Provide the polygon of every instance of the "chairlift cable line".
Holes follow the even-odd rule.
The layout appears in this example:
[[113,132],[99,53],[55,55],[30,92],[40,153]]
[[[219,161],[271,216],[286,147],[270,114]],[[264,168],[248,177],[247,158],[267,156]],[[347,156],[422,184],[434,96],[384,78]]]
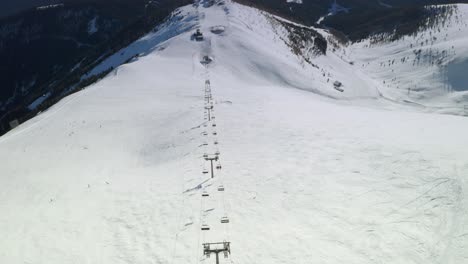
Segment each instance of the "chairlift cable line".
[[[203,198],[205,197],[200,197],[200,210],[199,218],[200,226],[198,230],[198,238],[196,251],[198,251],[198,249],[200,245],[201,226],[202,209],[201,208],[203,208],[202,202],[203,204]],[[198,259],[198,255],[196,253],[195,255],[196,259],[195,263],[197,263]]]
[[[229,216],[228,211],[226,208],[226,195],[224,190],[221,195],[223,211],[223,217],[228,217],[228,221],[229,220]],[[229,231],[229,221],[226,226],[225,224],[224,227],[224,231],[226,239],[229,239],[230,232]],[[221,179],[221,183],[224,187],[225,182],[224,181],[225,174],[223,173],[222,172]]]
[[[205,221],[205,218],[203,213],[204,209],[204,201],[205,197],[202,197],[203,193],[200,195],[200,199],[199,216],[199,221],[197,245],[195,253],[196,252],[197,252],[199,247],[200,247],[200,240],[205,243],[205,232],[203,232],[202,228]],[[200,262],[200,263],[204,260],[199,258],[197,253],[195,255],[195,263]],[[203,169],[203,175],[206,168],[206,163],[204,160],[202,165]],[[205,147],[203,151],[205,153],[208,146],[206,144]],[[206,191],[206,189],[202,185],[203,189],[202,192]],[[203,122],[206,123],[208,122]]]
[[[224,187],[225,189],[225,181],[224,183],[225,174],[221,172],[218,172],[219,177],[218,181],[223,188],[221,195],[221,201],[220,199],[218,203],[222,208],[221,220],[222,222],[225,217],[229,220],[226,207],[226,201]],[[223,231],[225,239],[225,240],[229,240],[230,234],[229,225],[226,225],[230,222],[225,223],[221,222],[223,225]],[[218,146],[216,146],[216,153],[220,153]],[[218,163],[220,163],[219,160]]]
[[[205,235],[202,229],[204,221],[204,217],[203,213],[204,207],[204,197],[200,197],[199,217],[198,222],[199,220],[198,234],[197,249],[197,251],[200,245],[200,239],[203,243],[205,240]],[[195,264],[198,260],[198,256],[196,253],[196,259]]]

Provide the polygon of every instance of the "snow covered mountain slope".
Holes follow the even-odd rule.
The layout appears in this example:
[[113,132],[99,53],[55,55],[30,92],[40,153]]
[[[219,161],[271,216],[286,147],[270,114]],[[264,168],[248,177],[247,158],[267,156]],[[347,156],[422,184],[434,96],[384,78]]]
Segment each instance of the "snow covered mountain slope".
[[467,83],[468,79],[465,73],[452,79],[453,72],[466,72],[466,66],[468,46],[468,5],[463,3],[458,5],[438,6],[429,7],[436,13],[438,9],[449,8],[449,12],[433,16],[439,22],[431,25],[412,36],[406,36],[396,41],[388,41],[392,36],[380,36],[376,38],[385,40],[375,42],[375,38],[355,44],[344,50],[342,56],[355,63],[355,69],[376,81],[380,91],[385,98],[406,103],[416,103],[427,111],[443,113],[464,115],[468,114],[468,86],[456,87],[456,82]]
[[[226,1],[212,5],[208,2],[179,9],[181,17],[166,25],[181,31],[169,38],[160,37],[164,29],[151,34],[127,50],[145,54],[132,62],[121,66],[106,78],[85,90],[68,97],[55,106],[0,138],[0,263],[214,263],[214,257],[203,257],[202,243],[231,241],[231,253],[227,259],[221,258],[220,263],[422,263],[465,263],[468,250],[468,161],[468,121],[464,117],[423,113],[421,109],[383,101],[373,84],[374,79],[357,72],[335,53],[315,58],[316,68],[291,52],[268,17],[255,10]],[[344,93],[337,92],[322,74],[323,69],[337,69],[332,73],[346,80]],[[197,42],[191,40],[192,27],[201,27],[206,40]],[[210,163],[203,156],[214,157],[218,151],[219,159],[215,163],[213,180],[209,175]],[[199,62],[209,55],[214,61],[205,67]],[[229,217],[229,223],[219,222],[223,216]],[[203,225],[208,225],[211,230],[201,231]]]

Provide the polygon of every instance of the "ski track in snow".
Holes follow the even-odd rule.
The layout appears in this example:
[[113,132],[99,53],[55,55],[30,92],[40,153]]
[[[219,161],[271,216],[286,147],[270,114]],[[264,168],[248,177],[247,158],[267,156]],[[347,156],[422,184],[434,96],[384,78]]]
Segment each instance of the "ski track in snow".
[[[372,80],[356,72],[335,53],[316,58],[317,64],[333,69],[346,81],[347,91],[340,95],[324,81],[311,75],[312,68],[302,63],[282,40],[267,18],[256,10],[226,1],[224,5],[182,7],[179,15],[187,18],[168,22],[167,27],[180,29],[177,35],[161,37],[167,33],[152,33],[129,48],[145,54],[87,89],[65,99],[49,110],[23,124],[0,139],[0,263],[214,263],[214,257],[203,258],[202,242],[231,241],[232,253],[228,259],[221,258],[221,263],[402,263],[464,263],[468,257],[467,181],[468,165],[468,123],[465,117],[424,113],[421,109],[381,100]],[[209,166],[202,155],[220,150],[220,169],[213,180],[201,172]],[[205,121],[205,80],[210,80],[214,106],[212,123]],[[200,27],[206,37],[204,42],[191,41],[190,37],[195,27]],[[205,54],[215,59],[206,67],[199,63]],[[229,215],[230,224],[220,224],[223,215]],[[215,26],[222,26],[225,32],[209,32]],[[202,223],[210,224],[210,231],[200,231]],[[200,196],[205,189],[210,195],[209,200]],[[219,184],[227,187],[224,192],[217,192]]]

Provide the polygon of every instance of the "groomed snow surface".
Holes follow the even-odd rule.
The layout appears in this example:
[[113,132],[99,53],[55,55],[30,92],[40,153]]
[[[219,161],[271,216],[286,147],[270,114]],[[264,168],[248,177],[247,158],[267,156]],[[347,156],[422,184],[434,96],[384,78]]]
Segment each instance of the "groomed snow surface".
[[[74,94],[0,138],[0,263],[16,264],[111,263],[215,263],[214,254],[209,259],[203,256],[202,243],[231,241],[231,255],[226,259],[221,255],[220,263],[412,264],[459,264],[468,262],[468,160],[468,122],[465,117],[426,113],[421,109],[381,99],[372,84],[375,80],[358,74],[349,77],[344,94],[335,90],[287,47],[264,15],[255,10],[226,1],[221,4],[183,7],[178,14],[188,19],[175,19],[168,25],[181,30],[165,39],[156,31],[132,48],[146,55],[118,68],[105,79],[78,93]],[[317,64],[344,70],[335,74],[346,76],[352,73],[335,53],[317,58]],[[202,156],[218,152],[220,169],[215,169],[215,179],[202,172],[210,166]],[[214,120],[206,120],[207,94],[212,94]],[[201,28],[205,38],[202,42],[191,41],[192,28]],[[205,55],[214,59],[207,67],[200,63]],[[229,216],[229,224],[219,222],[222,216]],[[213,27],[225,29],[223,33],[210,31]],[[210,231],[201,231],[202,224],[208,224]],[[208,79],[211,89],[204,89]],[[205,190],[210,197],[200,196]],[[222,184],[225,191],[217,191]]]

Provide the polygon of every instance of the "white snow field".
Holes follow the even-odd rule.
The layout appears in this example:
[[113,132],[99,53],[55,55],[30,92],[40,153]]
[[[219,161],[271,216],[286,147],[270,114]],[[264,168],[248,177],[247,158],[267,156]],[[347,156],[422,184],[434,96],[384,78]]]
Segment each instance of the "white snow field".
[[[150,34],[124,51],[145,54],[132,62],[119,67],[101,81],[69,97],[0,138],[0,264],[24,264],[215,263],[215,257],[205,258],[202,243],[229,241],[231,250],[229,257],[220,256],[220,263],[269,264],[281,263],[360,264],[468,264],[468,121],[467,117],[429,113],[425,109],[381,98],[377,76],[367,76],[364,69],[358,70],[333,52],[312,60],[344,82],[345,92],[339,93],[323,80],[320,70],[302,62],[284,43],[268,17],[256,10],[226,1],[221,4],[182,7],[166,26],[181,29],[168,38],[164,27]],[[211,168],[203,156],[213,157],[220,151],[213,178],[203,172]],[[195,27],[200,27],[206,38],[201,43],[190,39]],[[213,103],[212,120],[205,120],[210,93]],[[207,67],[199,63],[204,55],[214,59]],[[223,216],[229,217],[229,223],[220,223]],[[201,231],[203,224],[209,225],[210,231]],[[217,191],[222,184],[225,191]]]
[[356,70],[376,81],[381,95],[385,98],[399,102],[414,104],[428,112],[432,112],[462,115],[468,115],[468,85],[461,90],[451,86],[459,82],[468,83],[468,77],[467,73],[461,80],[450,80],[451,71],[467,72],[466,67],[468,59],[468,4],[463,4],[447,6],[452,8],[447,17],[442,17],[438,23],[411,36],[407,36],[397,41],[376,44],[369,40],[355,44],[341,51],[341,56],[350,61],[354,61]]

